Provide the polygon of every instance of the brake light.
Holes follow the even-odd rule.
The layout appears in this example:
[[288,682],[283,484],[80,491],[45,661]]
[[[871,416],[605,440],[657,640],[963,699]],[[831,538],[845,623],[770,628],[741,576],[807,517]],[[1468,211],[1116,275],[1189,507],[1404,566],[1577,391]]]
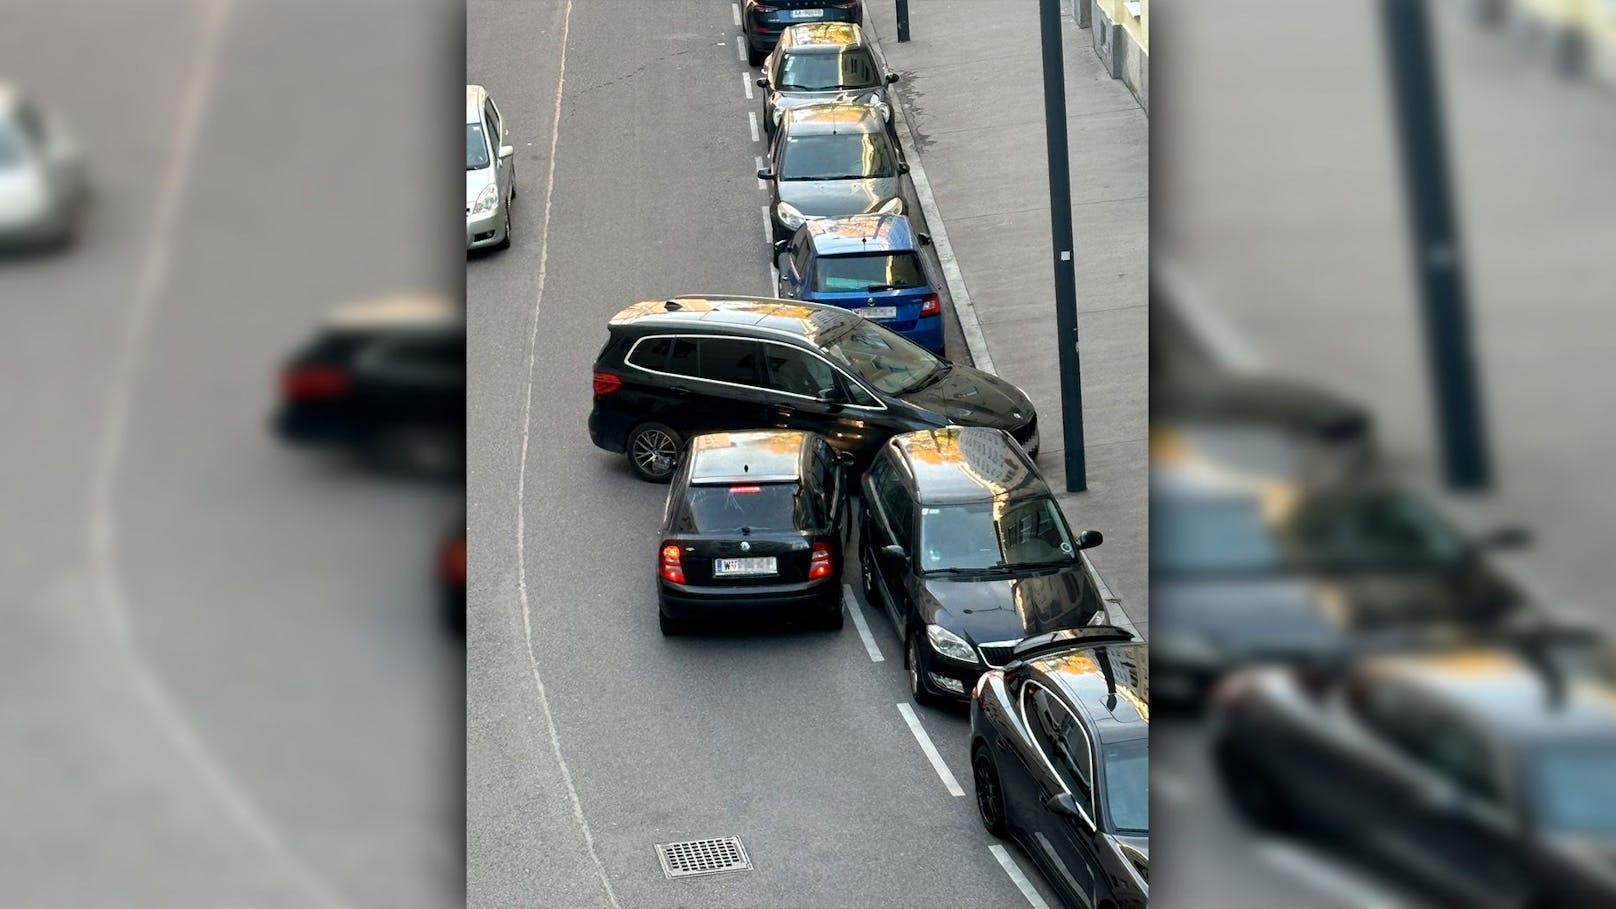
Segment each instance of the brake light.
[[672,583],[683,584],[685,580],[680,557],[680,547],[670,544],[662,548],[661,553],[660,575],[662,579]]
[[281,392],[286,399],[299,401],[330,398],[345,394],[351,389],[351,378],[345,369],[329,365],[305,365],[288,368],[281,376]]
[[748,486],[738,486],[730,487],[731,494],[752,494],[761,492],[761,487],[756,485],[750,485]]
[[622,384],[621,379],[612,373],[596,371],[593,375],[593,389],[596,396],[608,394],[620,388]]
[[828,544],[821,542],[815,542],[812,547],[808,576],[809,580],[814,580],[832,575],[833,567],[832,558]]
[[440,579],[445,583],[457,587],[466,586],[467,570],[467,554],[465,537],[460,537],[445,545],[440,553],[439,566]]
[[922,305],[920,313],[921,317],[936,315],[940,314],[941,309],[940,302],[940,298],[938,294],[933,293],[926,295],[923,299]]

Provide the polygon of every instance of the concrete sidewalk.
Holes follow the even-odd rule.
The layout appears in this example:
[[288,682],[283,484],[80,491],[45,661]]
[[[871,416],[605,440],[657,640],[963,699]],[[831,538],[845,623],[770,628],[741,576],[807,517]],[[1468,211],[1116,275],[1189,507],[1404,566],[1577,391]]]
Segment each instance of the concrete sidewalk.
[[[1062,427],[1037,3],[1020,0],[913,0],[910,43],[897,43],[893,3],[867,3],[867,30],[874,34],[891,68],[899,73],[900,131],[973,359],[1024,388],[1038,408],[1043,446],[1038,463],[1055,488],[1065,489]],[[1073,529],[1099,529],[1107,542],[1090,554],[1095,567],[1140,632],[1148,637],[1147,487],[1148,361],[1148,121],[1126,85],[1110,78],[1067,7],[1063,16],[1086,444],[1088,491],[1060,496]]]

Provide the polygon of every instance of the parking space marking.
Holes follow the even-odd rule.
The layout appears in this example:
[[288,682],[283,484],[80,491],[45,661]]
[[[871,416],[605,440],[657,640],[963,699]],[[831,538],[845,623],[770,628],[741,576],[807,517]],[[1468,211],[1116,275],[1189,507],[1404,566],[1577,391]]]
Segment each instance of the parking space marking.
[[1338,864],[1323,859],[1291,843],[1275,840],[1267,840],[1257,844],[1257,854],[1268,863],[1313,888],[1340,900],[1344,905],[1364,909],[1398,909],[1401,904]]
[[[763,156],[759,155],[755,157],[756,170],[761,170],[765,167]],[[757,181],[759,190],[766,190],[768,186],[767,182],[760,178]]]
[[754,83],[750,70],[742,73],[743,88],[745,95],[748,100],[754,100],[755,98],[753,89]]
[[757,115],[755,111],[748,111],[749,126],[751,135],[751,140],[755,143],[760,141],[759,125]]
[[866,650],[872,662],[879,662],[884,661],[884,657],[880,651],[872,634],[863,613],[862,607],[851,585],[844,583],[844,600]]
[[999,844],[991,844],[989,849],[1007,874],[1030,905],[1036,909],[1050,909],[1047,903],[1037,891],[1004,846]]
[[747,63],[747,58],[744,39],[740,39],[738,38],[736,43],[738,60],[743,63]]
[[738,27],[742,25],[741,11],[738,3],[732,3],[732,13],[734,25]]
[[899,703],[897,707],[923,751],[951,796],[963,797],[964,793],[944,761],[910,705],[906,703]]

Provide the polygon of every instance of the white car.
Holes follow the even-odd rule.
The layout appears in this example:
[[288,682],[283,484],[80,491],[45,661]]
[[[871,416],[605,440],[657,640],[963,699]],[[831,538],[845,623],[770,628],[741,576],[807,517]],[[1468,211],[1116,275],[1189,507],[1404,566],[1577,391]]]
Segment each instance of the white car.
[[497,107],[482,86],[467,84],[466,91],[466,243],[468,250],[493,246],[504,248],[510,245],[510,202],[515,197],[514,178],[514,147],[507,143],[508,129],[503,122]]
[[80,146],[57,117],[43,109],[14,86],[0,82],[0,245],[30,247],[71,243],[78,229],[88,192],[88,180]]

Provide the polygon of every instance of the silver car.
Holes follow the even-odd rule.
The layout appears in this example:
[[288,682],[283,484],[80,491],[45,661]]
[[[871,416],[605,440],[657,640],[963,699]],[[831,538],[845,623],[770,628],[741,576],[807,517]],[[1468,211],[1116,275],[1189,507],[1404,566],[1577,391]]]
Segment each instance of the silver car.
[[778,44],[763,65],[763,76],[756,81],[764,90],[764,124],[771,137],[787,109],[805,104],[838,101],[863,103],[875,106],[891,129],[892,116],[887,86],[900,80],[898,75],[887,71],[882,60],[857,23],[825,22],[790,26],[783,31]]
[[0,244],[9,247],[33,247],[70,244],[76,234],[88,194],[88,179],[80,146],[59,118],[9,84],[0,83]]
[[787,240],[809,217],[831,217],[867,213],[903,214],[902,177],[909,170],[876,107],[854,103],[820,103],[788,109],[770,145],[770,167],[758,171],[757,177],[768,182],[771,188],[770,213],[775,244]]
[[514,183],[514,146],[507,144],[509,131],[492,99],[482,86],[468,84],[466,88],[466,244],[468,250],[487,247],[509,247],[511,235],[510,204],[516,194]]

